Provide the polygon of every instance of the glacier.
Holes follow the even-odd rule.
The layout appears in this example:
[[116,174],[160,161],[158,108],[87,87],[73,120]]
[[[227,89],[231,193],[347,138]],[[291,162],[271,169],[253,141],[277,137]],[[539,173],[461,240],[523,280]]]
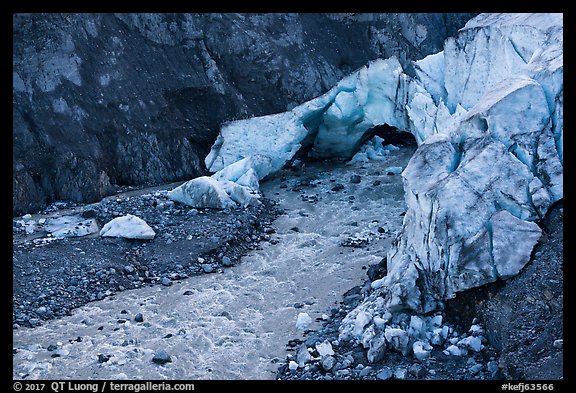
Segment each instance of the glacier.
[[[426,313],[443,307],[443,302],[461,291],[516,275],[530,259],[530,253],[542,234],[536,221],[544,216],[550,206],[563,197],[562,131],[563,91],[562,15],[550,14],[517,15],[513,14],[482,15],[469,22],[455,38],[446,40],[443,53],[416,62],[418,79],[430,94],[417,97],[428,106],[420,106],[417,118],[425,138],[403,172],[407,210],[401,231],[387,254],[388,275],[372,283],[373,292],[358,307],[347,315],[340,327],[340,338],[361,340],[354,330],[355,317],[360,313],[377,317],[387,312]],[[436,114],[447,112],[453,114],[443,129]]]
[[308,157],[361,161],[384,153],[375,153],[383,142],[373,139],[361,150],[375,126],[385,125],[414,134],[418,148],[406,167],[394,170],[403,177],[407,209],[401,229],[387,255],[388,275],[371,283],[372,291],[360,305],[346,316],[340,327],[340,339],[356,340],[366,346],[383,335],[392,347],[407,353],[417,348],[417,356],[426,357],[427,343],[407,342],[403,334],[388,325],[390,313],[424,314],[443,308],[443,302],[464,290],[516,275],[529,262],[531,251],[542,235],[537,220],[543,217],[551,205],[563,198],[563,14],[481,14],[471,20],[453,37],[445,41],[443,51],[414,62],[415,77],[407,75],[395,57],[374,60],[342,80],[325,94],[285,112],[225,123],[205,160],[206,166],[214,174],[210,181],[223,207],[233,203],[243,205],[257,202],[258,182],[281,168],[300,152],[307,152]]

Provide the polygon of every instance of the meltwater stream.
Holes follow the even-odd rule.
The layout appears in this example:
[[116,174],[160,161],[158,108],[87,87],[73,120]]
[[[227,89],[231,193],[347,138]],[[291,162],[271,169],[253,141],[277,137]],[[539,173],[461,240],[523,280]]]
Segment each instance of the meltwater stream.
[[[37,328],[20,328],[13,331],[13,375],[14,379],[257,379],[274,379],[279,361],[286,358],[286,344],[291,339],[304,337],[295,324],[299,312],[307,312],[314,321],[308,329],[320,328],[320,320],[338,306],[345,291],[364,282],[368,265],[378,263],[385,255],[396,232],[400,228],[405,207],[401,175],[388,175],[384,169],[389,166],[405,167],[416,147],[405,147],[386,156],[385,160],[352,165],[325,163],[308,164],[295,175],[291,170],[283,170],[261,184],[263,195],[278,202],[285,213],[272,224],[276,231],[271,240],[242,258],[241,263],[220,273],[201,275],[177,282],[170,287],[154,286],[124,292],[77,309],[71,316],[48,322]],[[162,350],[169,354],[172,361],[162,365],[151,362],[154,354]],[[143,313],[144,322],[134,322],[135,313]],[[110,356],[108,361],[99,363],[99,354]],[[360,183],[350,181],[351,175],[360,175]],[[356,243],[363,247],[349,247]]]

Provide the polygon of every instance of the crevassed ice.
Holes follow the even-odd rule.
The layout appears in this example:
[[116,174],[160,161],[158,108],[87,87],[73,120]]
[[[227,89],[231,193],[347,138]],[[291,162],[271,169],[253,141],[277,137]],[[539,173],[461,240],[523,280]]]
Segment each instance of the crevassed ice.
[[[440,307],[443,301],[466,289],[516,275],[530,259],[530,253],[542,233],[535,221],[542,217],[553,203],[563,198],[562,134],[563,90],[562,15],[552,14],[518,15],[510,14],[481,15],[469,22],[456,38],[447,40],[443,52],[416,63],[417,78],[430,94],[416,93],[407,110],[412,121],[417,120],[420,126],[411,129],[420,145],[403,173],[408,209],[399,235],[388,253],[388,275],[372,284],[374,290],[366,300],[346,317],[340,328],[342,338],[360,340],[353,335],[357,314],[367,313],[378,319],[387,312],[428,312]],[[438,113],[452,113],[447,122],[438,122]],[[365,329],[380,325],[371,321]]]
[[206,160],[207,168],[221,175],[215,176],[219,182],[238,182],[238,171],[225,169],[238,165],[247,174],[254,156],[263,168],[247,175],[249,188],[255,192],[257,182],[285,165],[302,146],[307,146],[312,157],[351,159],[373,126],[386,124],[414,134],[419,147],[402,174],[408,208],[401,231],[388,254],[388,275],[374,283],[372,294],[345,318],[341,328],[343,338],[358,339],[368,329],[374,329],[374,337],[387,330],[382,317],[390,312],[430,312],[460,291],[517,274],[529,260],[531,250],[540,237],[540,229],[534,222],[545,214],[553,203],[563,198],[563,14],[481,14],[467,23],[457,36],[446,40],[443,51],[415,62],[416,78],[406,75],[395,57],[375,60],[342,80],[325,94],[287,112],[231,122],[224,125]]

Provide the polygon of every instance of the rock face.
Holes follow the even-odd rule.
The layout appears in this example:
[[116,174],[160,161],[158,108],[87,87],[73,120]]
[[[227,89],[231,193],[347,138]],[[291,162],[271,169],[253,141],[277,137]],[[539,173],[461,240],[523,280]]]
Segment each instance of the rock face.
[[192,178],[204,174],[204,160],[224,121],[287,110],[326,91],[344,76],[374,58],[397,55],[400,63],[411,69],[409,61],[438,51],[446,37],[453,35],[470,18],[469,14],[81,14],[14,14],[13,22],[13,215],[34,211],[55,200],[95,201],[112,192],[117,185],[155,184]]
[[480,315],[491,334],[489,338],[502,353],[499,364],[506,378],[535,380],[540,379],[563,379],[563,350],[556,343],[564,337],[563,326],[564,315],[563,302],[563,201],[550,209],[543,222],[543,230],[548,234],[543,242],[536,245],[531,262],[520,274],[507,281],[501,290],[497,292],[487,301],[477,303],[475,314]]

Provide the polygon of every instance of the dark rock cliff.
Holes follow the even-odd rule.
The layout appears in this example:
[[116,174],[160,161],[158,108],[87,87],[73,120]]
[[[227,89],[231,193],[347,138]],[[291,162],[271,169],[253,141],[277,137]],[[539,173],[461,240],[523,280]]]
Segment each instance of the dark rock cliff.
[[13,215],[33,212],[56,200],[93,202],[111,193],[120,185],[149,185],[193,178],[205,172],[203,161],[224,121],[284,111],[325,92],[341,78],[375,58],[396,55],[407,71],[411,72],[411,61],[441,50],[444,39],[455,34],[473,15],[469,14],[15,14],[13,18]]

